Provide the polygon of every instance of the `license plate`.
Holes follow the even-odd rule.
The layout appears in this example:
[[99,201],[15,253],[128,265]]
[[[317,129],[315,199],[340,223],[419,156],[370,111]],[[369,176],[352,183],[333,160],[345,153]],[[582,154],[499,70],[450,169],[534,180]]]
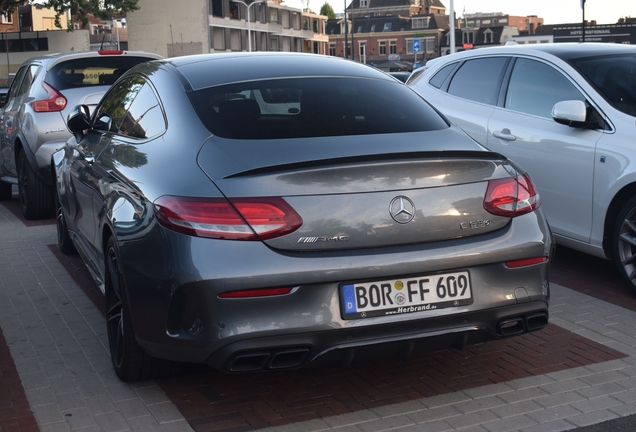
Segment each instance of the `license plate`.
[[356,319],[380,316],[405,314],[468,305],[473,303],[469,272],[458,272],[400,279],[348,284],[340,285],[343,319]]

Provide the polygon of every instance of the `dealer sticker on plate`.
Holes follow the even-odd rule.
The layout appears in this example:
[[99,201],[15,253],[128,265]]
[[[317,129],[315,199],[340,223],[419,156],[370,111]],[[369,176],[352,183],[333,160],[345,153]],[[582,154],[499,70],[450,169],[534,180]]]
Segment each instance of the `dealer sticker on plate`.
[[473,302],[469,273],[465,272],[450,273],[392,280],[388,280],[340,285],[344,319],[353,319],[380,316],[411,313],[472,304]]

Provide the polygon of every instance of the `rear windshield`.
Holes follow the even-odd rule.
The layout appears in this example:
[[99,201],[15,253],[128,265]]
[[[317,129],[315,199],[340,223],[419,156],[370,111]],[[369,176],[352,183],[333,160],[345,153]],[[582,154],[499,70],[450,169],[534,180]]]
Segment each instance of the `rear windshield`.
[[619,56],[608,56],[578,59],[570,60],[570,62],[599,92],[609,103],[619,110],[629,115],[636,116],[636,55],[621,55]]
[[50,85],[59,91],[72,88],[102,85],[111,85],[125,72],[129,69],[138,64],[153,59],[148,57],[128,56],[100,56],[70,60],[56,64],[47,74],[45,81]]
[[190,95],[194,107],[201,120],[212,133],[225,138],[240,139],[270,139],[395,133],[437,130],[449,127],[447,123],[417,94],[399,82],[364,78],[330,78],[298,78],[239,83],[230,85],[213,87],[196,91]]

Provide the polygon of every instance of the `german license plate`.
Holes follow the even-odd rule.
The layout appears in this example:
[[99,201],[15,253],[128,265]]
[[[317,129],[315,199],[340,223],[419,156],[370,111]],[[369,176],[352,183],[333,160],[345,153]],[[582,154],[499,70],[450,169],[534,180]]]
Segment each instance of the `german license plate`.
[[405,314],[473,304],[472,291],[468,271],[449,273],[418,277],[349,284],[340,285],[343,319],[355,319],[391,315]]

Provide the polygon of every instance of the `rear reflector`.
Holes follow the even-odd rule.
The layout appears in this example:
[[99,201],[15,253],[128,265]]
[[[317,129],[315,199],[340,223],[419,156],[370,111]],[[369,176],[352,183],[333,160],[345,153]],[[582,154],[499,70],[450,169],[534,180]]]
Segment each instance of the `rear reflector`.
[[537,190],[528,174],[523,174],[516,178],[511,177],[489,181],[484,202],[484,208],[491,214],[508,217],[516,217],[533,211],[540,206],[540,199]]
[[509,268],[517,268],[522,267],[529,266],[545,262],[546,262],[548,257],[542,256],[540,257],[536,257],[524,259],[516,260],[505,262],[505,266]]
[[232,199],[231,202],[224,198],[203,198],[164,196],[155,201],[154,205],[158,220],[162,225],[175,231],[194,236],[230,240],[264,240],[282,236],[297,230],[302,224],[302,219],[281,197],[248,198]]
[[225,292],[218,295],[218,297],[223,298],[251,298],[258,297],[275,296],[287,294],[291,292],[292,288],[290,287],[286,287],[284,288],[276,288],[256,289],[235,291]]
[[30,102],[31,107],[33,108],[35,112],[55,112],[62,111],[66,107],[67,101],[65,97],[55,89],[44,81],[42,84],[48,95],[46,100],[38,100]]

